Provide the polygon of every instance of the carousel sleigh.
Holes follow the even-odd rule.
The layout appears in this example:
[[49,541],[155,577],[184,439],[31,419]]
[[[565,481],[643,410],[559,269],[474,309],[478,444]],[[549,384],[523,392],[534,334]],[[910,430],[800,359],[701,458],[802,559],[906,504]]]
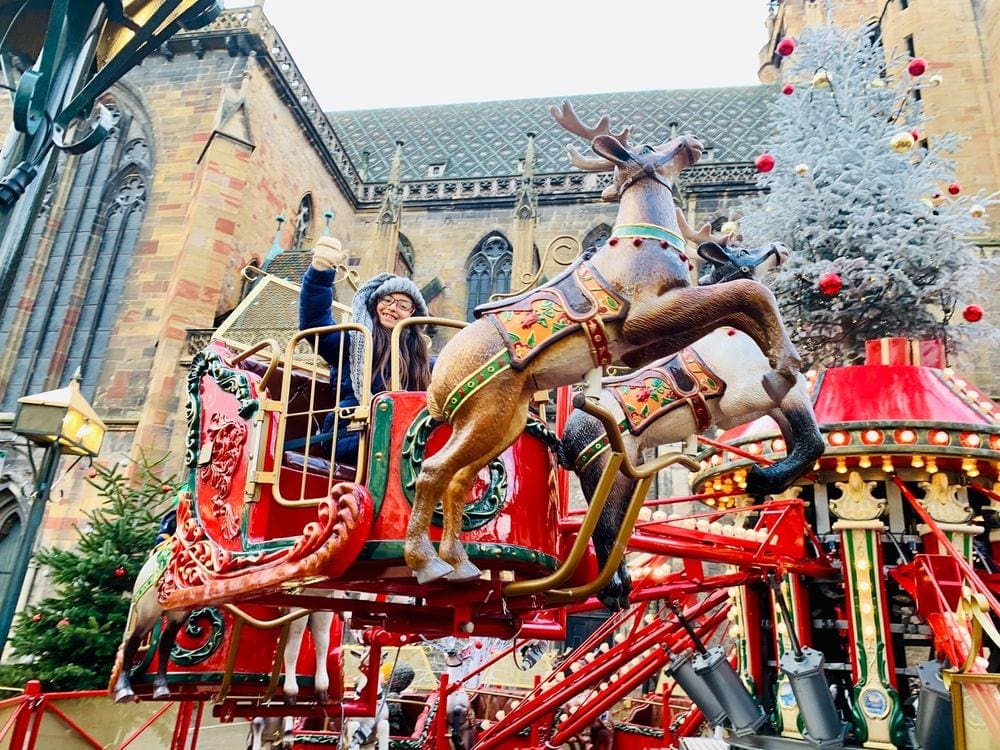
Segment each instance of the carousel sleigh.
[[[569,558],[574,570],[586,556],[586,538],[573,555],[560,535],[555,456],[549,447],[555,439],[548,427],[536,418],[512,446],[482,471],[464,508],[462,541],[486,574],[459,588],[448,582],[419,586],[403,560],[403,544],[416,480],[422,461],[446,441],[451,427],[433,422],[427,414],[423,392],[392,391],[378,394],[350,415],[340,414],[333,405],[340,399],[315,372],[295,366],[295,351],[300,341],[319,334],[317,328],[294,337],[280,366],[275,353],[266,361],[252,357],[272,344],[239,354],[216,342],[194,357],[189,377],[187,464],[190,476],[177,509],[177,530],[157,595],[165,610],[187,610],[197,606],[250,602],[267,605],[352,612],[364,624],[377,624],[401,632],[419,632],[430,635],[468,634],[474,621],[476,635],[512,636],[542,601],[525,601],[513,609],[501,594],[508,583],[551,576]],[[330,456],[330,436],[318,431],[327,414],[333,412],[335,430],[346,422],[364,429],[359,466],[345,465]],[[560,577],[568,580],[575,571],[567,569]]]

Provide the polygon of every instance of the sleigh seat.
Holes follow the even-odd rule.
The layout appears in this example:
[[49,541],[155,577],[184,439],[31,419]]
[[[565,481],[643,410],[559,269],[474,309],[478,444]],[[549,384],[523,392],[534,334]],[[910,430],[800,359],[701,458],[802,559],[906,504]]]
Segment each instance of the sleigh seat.
[[[356,466],[337,462],[332,465],[329,460],[316,456],[306,456],[304,453],[292,450],[286,450],[283,455],[283,466],[323,477],[331,476],[336,480],[355,481],[357,470]],[[325,436],[328,440],[330,435]]]

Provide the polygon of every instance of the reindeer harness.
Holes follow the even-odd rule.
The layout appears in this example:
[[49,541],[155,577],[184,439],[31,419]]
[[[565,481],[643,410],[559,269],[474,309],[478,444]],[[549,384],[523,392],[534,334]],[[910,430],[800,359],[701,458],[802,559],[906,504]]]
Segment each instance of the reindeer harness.
[[[514,297],[478,306],[475,311],[476,317],[486,317],[496,328],[507,346],[466,379],[449,394],[442,409],[444,418],[449,421],[464,401],[498,374],[509,369],[524,370],[535,357],[550,345],[568,336],[581,333],[586,337],[593,365],[603,367],[612,362],[605,323],[625,319],[629,309],[629,302],[611,288],[610,284],[586,261],[578,261],[549,283]],[[683,237],[673,229],[651,224],[634,223],[618,225],[607,242],[614,247],[623,238],[633,238],[637,248],[648,240],[659,242],[661,247],[675,249],[681,261],[687,262]]]
[[443,415],[449,420],[466,399],[499,373],[511,368],[520,372],[544,349],[570,335],[581,333],[586,337],[594,366],[604,366],[612,362],[605,323],[625,319],[629,308],[629,302],[612,290],[609,284],[586,260],[575,264],[546,285],[509,299],[476,307],[476,317],[486,317],[498,330],[506,346],[451,392],[443,407]]
[[[693,349],[684,349],[679,353],[639,371],[622,376],[604,379],[603,386],[615,399],[625,416],[618,425],[620,430],[638,436],[651,424],[667,413],[685,405],[691,410],[697,432],[701,432],[713,423],[706,400],[724,395],[726,384],[710,370]],[[584,448],[577,457],[573,469],[579,473],[595,458],[610,446],[607,437],[602,435]]]
[[685,245],[684,240],[680,233],[658,225],[637,223],[639,224],[627,224],[616,226],[609,240],[609,245],[615,245],[619,239],[629,237],[642,239],[659,240],[663,248],[671,247],[681,255],[684,255]]

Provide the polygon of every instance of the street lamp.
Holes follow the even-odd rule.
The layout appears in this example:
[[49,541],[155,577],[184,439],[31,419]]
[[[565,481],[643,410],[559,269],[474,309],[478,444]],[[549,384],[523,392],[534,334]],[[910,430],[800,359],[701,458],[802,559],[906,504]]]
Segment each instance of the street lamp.
[[106,426],[79,390],[78,375],[74,375],[69,385],[63,388],[20,398],[11,431],[45,447],[42,463],[37,473],[30,511],[18,545],[13,567],[0,604],[0,647],[6,642],[40,525],[62,454],[95,457],[100,451],[106,430]]

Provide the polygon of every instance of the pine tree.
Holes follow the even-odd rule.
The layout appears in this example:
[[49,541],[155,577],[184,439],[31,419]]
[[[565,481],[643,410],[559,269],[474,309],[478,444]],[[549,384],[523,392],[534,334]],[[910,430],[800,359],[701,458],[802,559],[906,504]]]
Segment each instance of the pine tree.
[[947,158],[960,140],[951,133],[924,140],[925,119],[916,93],[921,86],[940,84],[929,74],[919,75],[919,61],[911,68],[909,58],[895,57],[888,61],[870,26],[853,31],[829,25],[805,29],[786,62],[791,74],[772,108],[773,139],[762,158],[773,157],[773,170],[758,157],[762,193],[741,206],[740,230],[750,244],[780,239],[792,249],[789,260],[769,281],[780,303],[783,317],[808,366],[850,364],[863,358],[865,340],[889,336],[944,339],[950,352],[974,338],[997,340],[997,329],[986,323],[967,324],[961,315],[967,305],[976,302],[976,280],[991,277],[992,262],[966,239],[986,233],[982,216],[996,197],[955,195],[954,164]]
[[169,508],[176,489],[173,481],[161,479],[157,474],[158,464],[142,462],[136,464],[135,477],[129,478],[119,465],[108,467],[95,464],[88,479],[104,500],[100,507],[84,514],[84,520],[76,527],[79,538],[74,549],[45,548],[36,554],[36,562],[47,570],[54,593],[20,612],[13,627],[11,643],[15,662],[0,669],[0,684],[21,686],[29,679],[39,679],[46,690],[75,690],[105,688],[126,623],[133,581],[151,550],[162,514]]

